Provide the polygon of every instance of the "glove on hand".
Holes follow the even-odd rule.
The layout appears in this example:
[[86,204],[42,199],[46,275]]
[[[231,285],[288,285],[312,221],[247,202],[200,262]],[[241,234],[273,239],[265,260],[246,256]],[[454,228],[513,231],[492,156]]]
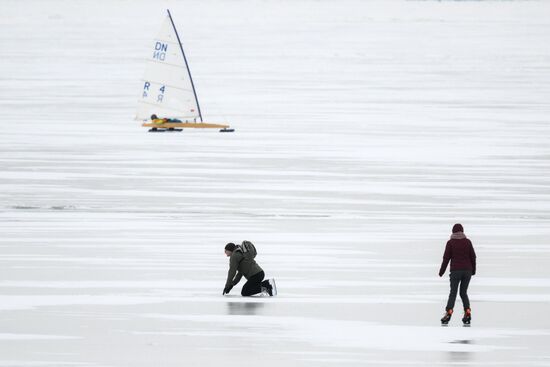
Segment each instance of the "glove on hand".
[[223,291],[222,295],[229,294],[230,290],[231,292],[232,286],[228,286],[230,287],[225,287]]

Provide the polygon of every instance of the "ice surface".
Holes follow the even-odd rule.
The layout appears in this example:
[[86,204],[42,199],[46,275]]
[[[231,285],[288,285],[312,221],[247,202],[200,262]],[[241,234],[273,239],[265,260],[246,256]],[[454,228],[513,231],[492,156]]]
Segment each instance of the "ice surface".
[[[549,366],[550,242],[550,67],[550,3],[541,1],[182,1],[4,1],[0,2],[0,109],[3,118],[0,150],[0,366],[269,366],[353,366],[374,365]],[[133,120],[148,46],[169,6],[184,43],[204,115],[209,122],[230,122],[237,132],[187,131],[181,134],[149,134]],[[474,321],[469,329],[460,326],[460,300],[449,327],[439,327],[448,288],[447,279],[436,276],[444,246],[453,223],[461,221],[477,249],[479,267],[470,287]],[[241,299],[238,286],[228,297],[221,296],[227,268],[223,244],[244,239],[252,240],[259,249],[258,260],[269,276],[277,277],[278,297]]]

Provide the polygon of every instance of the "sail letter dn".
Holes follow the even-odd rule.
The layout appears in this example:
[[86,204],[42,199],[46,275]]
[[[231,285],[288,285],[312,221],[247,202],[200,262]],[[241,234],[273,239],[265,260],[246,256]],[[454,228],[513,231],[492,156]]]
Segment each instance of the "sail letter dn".
[[168,45],[157,41],[155,44],[155,51],[152,58],[164,61],[166,57],[166,52],[168,48]]

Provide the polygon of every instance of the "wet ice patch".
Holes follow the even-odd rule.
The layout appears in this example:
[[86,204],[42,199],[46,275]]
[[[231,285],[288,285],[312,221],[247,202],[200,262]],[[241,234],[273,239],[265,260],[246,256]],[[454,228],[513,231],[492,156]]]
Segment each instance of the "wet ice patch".
[[22,341],[29,340],[27,341],[36,340],[60,340],[73,339],[77,339],[77,337],[69,336],[50,335],[28,334],[3,333],[2,333],[0,333],[0,340],[7,341]]
[[66,210],[74,210],[78,209],[78,207],[74,205],[58,205],[46,206],[24,205],[15,205],[10,208],[17,210],[59,210],[57,211]]
[[[507,348],[486,340],[518,336],[549,336],[550,332],[540,330],[488,329],[477,329],[457,327],[446,328],[436,327],[386,325],[367,322],[295,317],[269,317],[233,314],[229,315],[190,316],[178,315],[141,315],[145,317],[171,320],[181,323],[181,331],[171,333],[192,336],[215,336],[252,338],[261,336],[273,340],[284,340],[336,348],[353,348],[383,350],[423,351],[486,352]],[[203,324],[195,330],[187,326],[195,324]]]

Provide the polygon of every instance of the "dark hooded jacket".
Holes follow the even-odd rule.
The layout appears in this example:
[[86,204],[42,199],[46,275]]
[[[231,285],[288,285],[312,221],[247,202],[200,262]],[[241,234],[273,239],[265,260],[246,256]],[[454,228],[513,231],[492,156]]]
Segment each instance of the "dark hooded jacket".
[[230,288],[235,285],[240,281],[243,275],[247,280],[254,275],[264,270],[257,263],[253,258],[244,254],[239,246],[237,246],[230,257],[229,262],[229,268],[228,275],[226,283],[226,287]]
[[472,271],[472,275],[475,275],[476,271],[476,255],[472,243],[461,231],[457,233],[454,233],[450,240],[447,242],[439,274],[441,277],[444,273],[450,260],[451,264],[450,271],[461,270],[468,270]]

